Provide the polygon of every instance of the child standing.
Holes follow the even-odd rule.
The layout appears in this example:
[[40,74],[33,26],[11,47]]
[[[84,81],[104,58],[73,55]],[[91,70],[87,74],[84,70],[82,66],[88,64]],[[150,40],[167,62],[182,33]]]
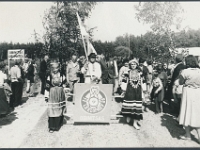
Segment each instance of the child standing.
[[162,113],[163,111],[163,106],[164,92],[164,88],[161,80],[158,76],[158,72],[156,69],[154,72],[154,78],[152,83],[151,94],[151,100],[154,100],[155,102],[156,109],[156,113]]

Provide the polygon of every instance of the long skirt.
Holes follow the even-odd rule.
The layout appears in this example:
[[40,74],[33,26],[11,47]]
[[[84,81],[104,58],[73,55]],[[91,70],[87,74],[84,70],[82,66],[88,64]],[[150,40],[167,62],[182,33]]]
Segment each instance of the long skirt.
[[49,117],[48,124],[49,129],[51,130],[58,131],[61,127],[63,124],[63,122],[64,116],[59,116],[61,117]]
[[143,119],[142,110],[142,91],[141,86],[136,87],[138,88],[133,88],[128,82],[127,88],[123,102],[122,107],[122,114],[127,117],[130,117],[134,119],[141,120]]
[[195,88],[183,87],[183,93],[181,103],[180,115],[179,120],[179,124],[181,125],[195,127],[200,127],[200,115],[199,117],[200,111],[200,98],[199,100],[200,94],[200,88],[194,89]]
[[63,122],[63,115],[66,110],[65,95],[64,91],[62,87],[51,87],[50,89],[48,105],[48,111],[47,109],[49,119],[48,124],[49,122],[49,129],[54,130],[59,130],[59,129],[61,126]]
[[9,113],[10,108],[8,103],[7,100],[6,94],[3,87],[0,87],[0,115],[4,115]]

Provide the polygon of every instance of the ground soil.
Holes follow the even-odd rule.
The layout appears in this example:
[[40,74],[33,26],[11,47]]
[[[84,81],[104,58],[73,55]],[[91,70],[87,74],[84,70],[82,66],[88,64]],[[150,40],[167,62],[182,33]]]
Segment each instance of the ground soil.
[[[174,117],[168,113],[168,107],[165,103],[165,113],[156,115],[154,112],[154,105],[150,106],[147,112],[143,112],[144,118],[140,123],[141,127],[140,131],[133,128],[132,123],[127,124],[124,118],[121,118],[117,120],[112,120],[110,124],[78,124],[74,125],[69,119],[70,118],[65,117],[64,125],[62,127],[58,132],[49,133],[48,128],[47,105],[44,100],[44,96],[39,94],[35,97],[27,98],[24,95],[24,103],[20,106],[15,109],[15,111],[5,117],[0,117],[0,148],[60,148],[83,147],[153,147],[200,147],[200,146],[197,142],[197,135],[195,131],[192,131],[192,141],[187,141],[181,140],[177,137],[185,133],[182,127],[178,125],[178,123]],[[116,114],[120,111],[121,107],[121,99],[113,99],[111,107],[111,114]],[[67,101],[67,111],[69,114],[72,113],[75,108],[71,101]],[[37,86],[39,90],[39,82]]]

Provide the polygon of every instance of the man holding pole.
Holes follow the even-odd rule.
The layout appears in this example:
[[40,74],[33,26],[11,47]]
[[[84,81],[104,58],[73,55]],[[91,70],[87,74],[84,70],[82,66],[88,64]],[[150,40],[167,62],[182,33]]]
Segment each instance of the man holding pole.
[[95,53],[91,53],[88,57],[89,61],[90,62],[88,62],[81,68],[81,72],[85,75],[85,83],[94,84],[98,84],[101,80],[102,73],[100,64],[97,62],[96,61],[96,55]]

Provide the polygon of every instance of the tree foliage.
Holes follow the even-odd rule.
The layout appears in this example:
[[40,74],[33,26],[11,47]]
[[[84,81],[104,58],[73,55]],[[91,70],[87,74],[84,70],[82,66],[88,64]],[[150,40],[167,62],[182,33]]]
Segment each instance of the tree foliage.
[[[129,45],[132,53],[130,56],[130,59],[134,57],[140,58],[143,57],[147,59],[156,60],[163,62],[167,62],[171,57],[170,52],[169,54],[168,48],[170,44],[170,39],[166,36],[168,35],[162,36],[160,34],[156,34],[153,32],[148,32],[142,36],[138,36],[130,35],[128,37],[124,36],[119,36],[120,38],[117,37],[115,41],[111,42],[93,41],[92,43],[94,47],[98,54],[104,54],[104,55],[108,61],[110,57],[118,56],[116,55],[120,56],[121,53],[118,54],[118,51],[115,50],[117,47],[122,46],[129,48]],[[38,57],[40,58],[43,56],[42,53],[44,50],[45,45],[42,43],[37,42],[39,43],[28,43],[24,44],[14,43],[0,43],[0,59],[3,60],[3,59],[7,59],[7,50],[10,49],[25,49],[25,54],[26,52],[27,57],[34,58]],[[200,47],[200,29],[198,30],[193,30],[189,29],[191,30],[178,32],[173,34],[173,39],[176,46],[176,48],[196,47]],[[74,49],[69,49],[70,52]],[[83,51],[83,47],[82,49],[82,53]]]
[[180,26],[180,24],[182,20],[182,18],[180,15],[183,11],[183,10],[179,2],[145,2],[135,7],[137,11],[136,16],[138,20],[148,24],[151,24],[151,29],[154,31],[152,32],[161,33],[159,34],[163,33],[170,32],[172,26],[176,26],[178,29]]
[[[96,2],[86,2],[66,1],[58,1],[50,9],[45,15],[44,19],[43,24],[46,30],[46,34],[44,36],[46,50],[47,48],[51,56],[58,56],[61,58],[65,57],[69,57],[69,55],[71,51],[69,50],[73,49],[80,53],[84,53],[83,50],[81,38],[80,34],[80,30],[76,14],[77,11],[79,15],[83,22],[89,15],[93,7],[95,6]],[[90,35],[92,32],[92,30],[90,30]]]
[[129,59],[132,53],[132,50],[131,52],[130,48],[123,46],[119,46],[115,48],[114,55],[115,56],[119,57],[123,59]]
[[170,43],[167,47],[173,50],[174,50],[175,46],[175,44],[172,37],[173,36],[173,32],[172,27],[175,26],[178,30],[180,27],[182,19],[181,15],[183,12],[184,11],[179,2],[143,2],[145,3],[140,3],[139,5],[135,7],[137,11],[136,16],[136,17],[138,20],[144,22],[142,23],[150,24],[152,30],[156,35],[163,36],[166,38],[169,38]]

